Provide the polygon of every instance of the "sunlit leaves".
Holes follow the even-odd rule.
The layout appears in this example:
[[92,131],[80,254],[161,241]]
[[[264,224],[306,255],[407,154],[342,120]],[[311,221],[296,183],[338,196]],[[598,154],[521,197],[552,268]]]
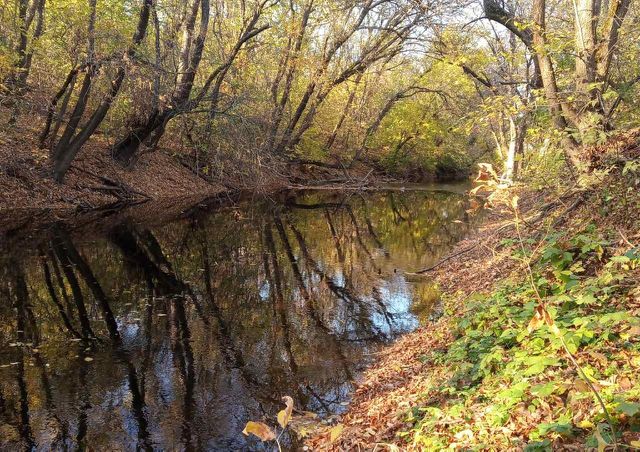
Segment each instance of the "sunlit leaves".
[[535,308],[534,316],[529,323],[527,328],[529,332],[532,332],[538,328],[543,325],[547,325],[554,334],[560,334],[559,330],[555,323],[549,314],[545,306],[541,304]]
[[260,440],[265,441],[271,441],[276,439],[275,433],[271,430],[269,426],[261,422],[248,421],[242,433],[247,436],[251,434],[257,436]]
[[332,443],[336,441],[340,436],[342,433],[344,429],[344,425],[342,424],[338,424],[330,429],[330,442]]
[[286,408],[282,410],[278,413],[277,418],[279,424],[284,430],[288,424],[291,418],[294,403],[292,398],[290,396],[286,396],[282,398],[285,403]]
[[277,423],[281,426],[282,430],[280,434],[276,435],[274,431],[266,424],[262,422],[248,421],[242,433],[247,436],[252,434],[259,438],[262,442],[275,441],[278,443],[278,447],[280,450],[280,445],[279,441],[280,437],[291,420],[294,404],[293,399],[289,396],[284,396],[282,399],[285,404],[285,409],[281,410],[277,415]]

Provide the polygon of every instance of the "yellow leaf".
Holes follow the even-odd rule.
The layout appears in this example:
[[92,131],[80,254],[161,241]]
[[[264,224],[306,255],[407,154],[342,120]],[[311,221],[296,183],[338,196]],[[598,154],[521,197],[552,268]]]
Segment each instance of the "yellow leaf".
[[591,429],[595,427],[595,426],[591,421],[587,420],[581,420],[576,426],[582,429]]
[[285,402],[286,408],[282,410],[278,413],[277,418],[279,425],[284,429],[290,421],[293,409],[293,403],[294,405],[293,399],[289,396],[285,396],[281,399]]
[[343,424],[337,424],[337,425],[333,427],[330,431],[330,442],[332,443],[336,441],[340,436],[344,428]]
[[276,437],[275,433],[265,424],[260,422],[248,421],[242,433],[245,435],[253,434],[259,438],[263,441],[270,441],[275,439]]
[[640,441],[631,441],[630,444],[631,446],[636,448],[640,448]]
[[515,194],[511,200],[511,205],[514,210],[517,210],[518,206],[519,197],[516,195]]

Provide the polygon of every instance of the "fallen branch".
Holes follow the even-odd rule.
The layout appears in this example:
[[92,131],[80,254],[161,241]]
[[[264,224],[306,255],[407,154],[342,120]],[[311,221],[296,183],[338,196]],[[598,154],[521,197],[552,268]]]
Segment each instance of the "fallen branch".
[[450,255],[442,259],[433,265],[417,271],[414,273],[408,272],[404,272],[408,275],[417,275],[426,273],[435,269],[444,263],[452,259],[468,252],[477,247],[481,243],[479,242],[458,252]]
[[152,198],[144,193],[136,190],[123,182],[112,179],[92,172],[74,165],[72,165],[72,168],[90,175],[101,181],[105,185],[90,187],[87,188],[99,191],[107,191],[121,201],[127,201],[139,199],[148,200]]

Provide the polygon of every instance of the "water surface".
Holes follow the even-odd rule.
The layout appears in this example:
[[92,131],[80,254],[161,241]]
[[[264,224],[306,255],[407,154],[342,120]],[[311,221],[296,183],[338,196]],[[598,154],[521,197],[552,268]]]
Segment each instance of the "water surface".
[[[133,217],[122,215],[87,224],[54,223],[33,233],[11,230],[0,249],[0,449],[52,450],[85,448],[105,450],[159,449],[256,450],[261,444],[240,434],[247,420],[274,420],[284,394],[294,397],[296,408],[328,416],[344,411],[354,379],[381,345],[416,327],[432,313],[437,297],[430,281],[407,281],[403,273],[433,264],[469,231],[465,198],[459,191],[393,190],[362,193],[308,192],[287,195],[281,200],[245,200],[226,207],[189,209],[172,221],[155,220],[153,211]],[[285,435],[284,443],[295,446],[295,440]]]

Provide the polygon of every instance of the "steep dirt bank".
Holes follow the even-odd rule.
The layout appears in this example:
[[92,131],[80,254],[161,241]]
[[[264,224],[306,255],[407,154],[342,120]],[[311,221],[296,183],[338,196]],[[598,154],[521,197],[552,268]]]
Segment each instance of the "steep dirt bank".
[[37,146],[34,133],[27,129],[26,133],[0,137],[0,209],[25,208],[70,208],[91,209],[119,202],[130,203],[144,200],[186,196],[215,194],[225,189],[222,185],[209,183],[198,177],[163,150],[143,155],[132,169],[125,169],[110,157],[107,143],[100,139],[93,140],[84,148],[70,170],[63,184],[56,183],[49,176],[48,151]]
[[[618,432],[618,444],[638,445],[638,397],[640,362],[639,341],[640,307],[639,270],[635,263],[640,239],[640,200],[637,175],[617,169],[588,189],[568,191],[563,195],[512,188],[507,195],[519,194],[520,235],[515,228],[514,212],[507,208],[492,210],[482,228],[459,244],[440,265],[427,272],[441,288],[445,316],[400,339],[380,354],[377,363],[362,376],[348,411],[336,426],[326,427],[306,441],[311,450],[438,450],[449,447],[468,450],[582,450],[592,446],[613,447],[606,416],[553,335],[532,339],[527,330],[536,302],[527,277],[527,265],[518,256],[522,242],[533,250],[536,278],[545,278],[539,284],[553,284],[563,297],[548,294],[544,299],[552,311],[571,316],[561,327],[566,340],[575,336],[576,326],[590,322],[590,335],[572,349],[577,363],[589,371],[595,388],[601,392]],[[558,249],[567,260],[570,252],[574,260],[559,268],[554,260],[546,263],[541,254]],[[597,298],[587,306],[566,301],[592,294]],[[570,290],[558,279],[570,274],[575,280]],[[548,234],[558,234],[558,243],[549,241]]]
[[111,159],[107,137],[101,136],[93,138],[82,150],[68,172],[63,184],[55,183],[50,176],[49,150],[39,148],[37,138],[38,126],[22,121],[20,125],[0,135],[0,210],[17,209],[61,209],[90,210],[115,204],[126,205],[147,201],[189,197],[193,198],[210,196],[225,191],[250,190],[269,193],[286,188],[303,188],[312,187],[329,188],[342,187],[357,188],[392,181],[364,165],[358,164],[349,169],[331,168],[293,163],[289,164],[265,160],[260,167],[246,167],[247,163],[237,162],[242,167],[235,175],[232,162],[226,162],[229,167],[222,176],[214,178],[205,173],[198,176],[188,165],[193,156],[164,148],[142,154],[131,168],[125,168]]

